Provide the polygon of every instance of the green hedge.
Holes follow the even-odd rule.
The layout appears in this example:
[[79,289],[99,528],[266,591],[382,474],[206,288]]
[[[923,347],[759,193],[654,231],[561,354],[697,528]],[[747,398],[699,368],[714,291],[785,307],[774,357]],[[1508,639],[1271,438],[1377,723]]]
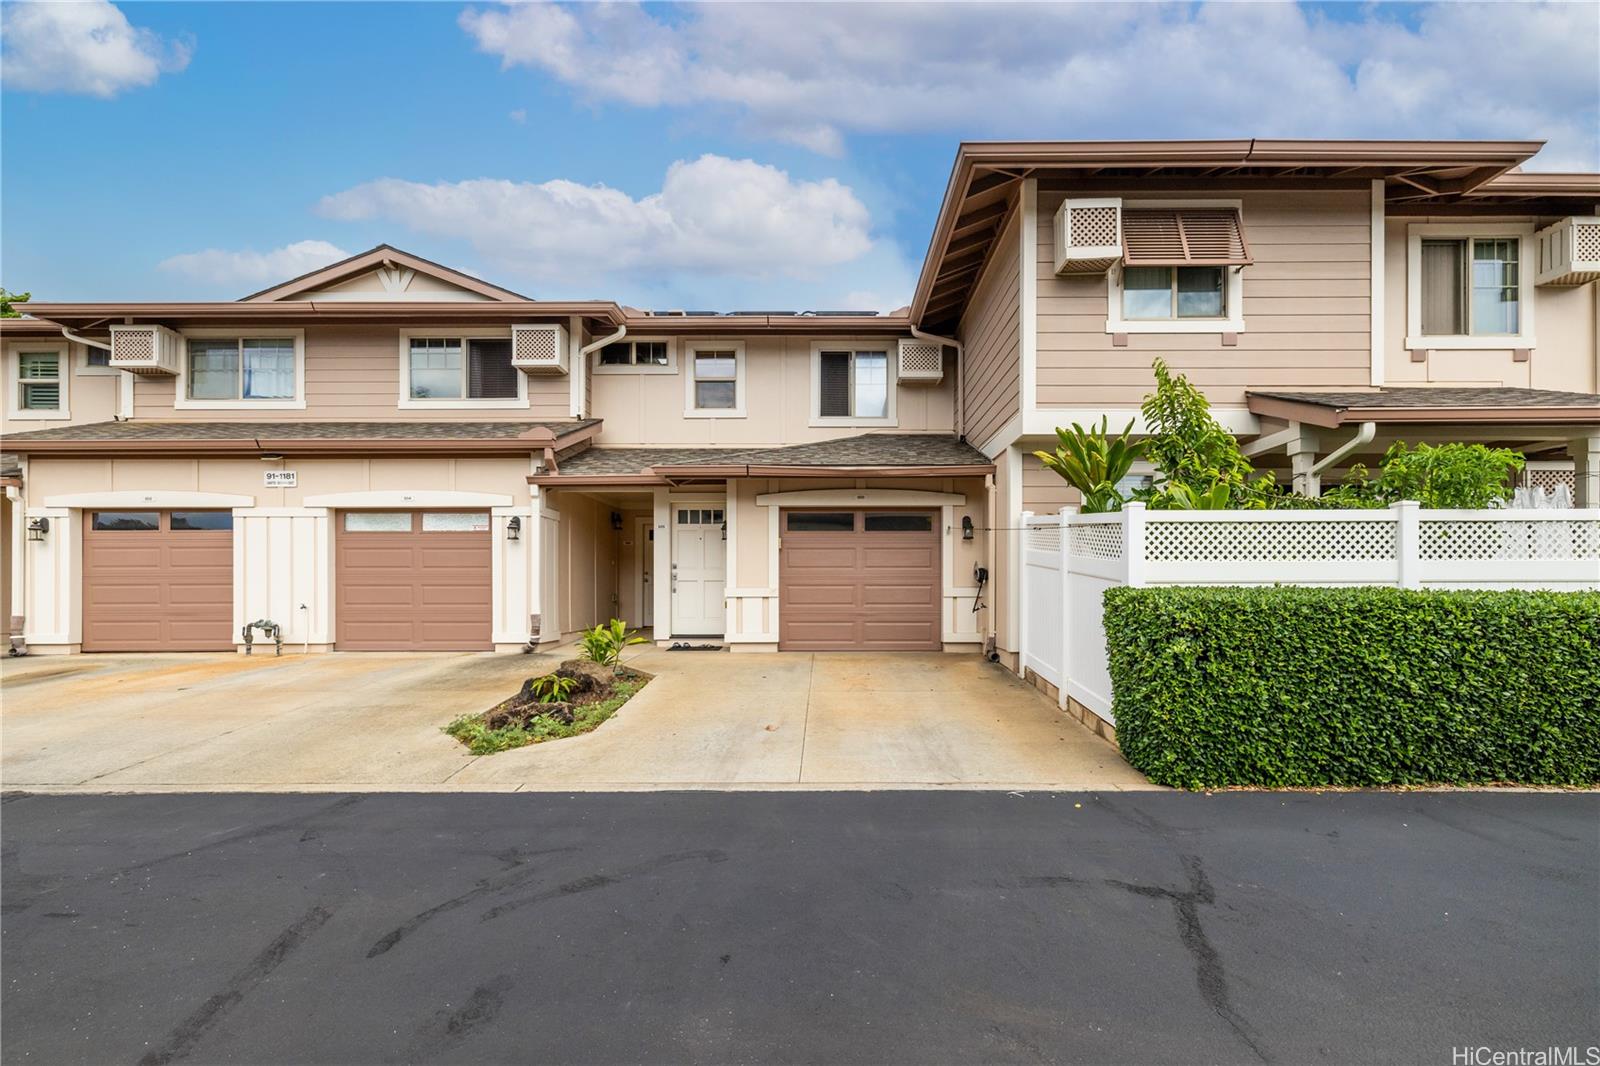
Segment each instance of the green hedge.
[[1507,782],[1574,785],[1600,784],[1600,592],[1412,591],[1389,588],[1169,588],[1113,588],[1105,594],[1105,626],[1118,741],[1128,761],[1155,782],[1179,787],[1369,785]]

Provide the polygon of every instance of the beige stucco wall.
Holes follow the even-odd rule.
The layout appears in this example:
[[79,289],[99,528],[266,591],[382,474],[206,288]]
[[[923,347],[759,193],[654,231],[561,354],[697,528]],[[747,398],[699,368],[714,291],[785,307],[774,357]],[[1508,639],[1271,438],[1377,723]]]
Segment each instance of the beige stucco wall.
[[[453,459],[405,458],[296,459],[267,463],[254,459],[100,459],[39,457],[30,460],[25,487],[30,506],[43,506],[46,497],[77,493],[115,491],[200,491],[253,496],[257,507],[290,507],[302,505],[306,497],[319,494],[370,491],[460,491],[509,495],[515,505],[527,505],[531,499],[527,480],[532,460],[516,458]],[[297,487],[292,489],[263,488],[263,472],[268,469],[290,469],[297,472]]]
[[[1408,225],[1490,221],[1476,216],[1425,217],[1387,218],[1385,229],[1385,383],[1524,387],[1585,392],[1600,392],[1600,357],[1596,339],[1600,334],[1600,285],[1590,284],[1571,288],[1533,287],[1535,347],[1528,361],[1516,362],[1512,347],[1466,350],[1429,349],[1425,359],[1414,363],[1406,346],[1408,285],[1407,270]],[[1541,228],[1555,220],[1524,217],[1496,219]],[[1522,266],[1531,275],[1533,263]]]
[[[597,443],[605,445],[777,445],[829,439],[882,429],[906,432],[950,432],[954,425],[954,374],[948,372],[940,385],[896,385],[894,424],[813,425],[812,382],[814,337],[755,336],[735,339],[703,340],[684,338],[668,340],[677,360],[673,372],[603,369],[590,371],[591,414],[606,422]],[[716,347],[742,344],[744,353],[744,415],[740,417],[686,417],[690,346]],[[893,338],[827,340],[827,345],[888,351],[891,380],[897,348]]]
[[1225,346],[1219,333],[1179,334],[1129,333],[1126,347],[1117,347],[1106,329],[1110,288],[1107,276],[1056,278],[1053,268],[1053,220],[1064,194],[1041,191],[1038,198],[1038,401],[1041,407],[1133,408],[1153,386],[1150,364],[1158,355],[1202,389],[1215,406],[1243,407],[1245,388],[1363,387],[1370,384],[1370,190],[1295,191],[1209,191],[1189,197],[1178,193],[1128,195],[1113,189],[1095,195],[1124,195],[1127,207],[1141,200],[1240,200],[1245,234],[1255,264],[1242,269],[1244,329],[1236,346]]
[[[133,410],[138,419],[177,419],[187,421],[365,421],[384,420],[519,421],[568,419],[570,412],[570,387],[566,376],[528,376],[526,406],[511,408],[477,407],[454,409],[400,408],[400,327],[367,325],[320,325],[305,328],[305,410],[246,409],[242,410],[174,409],[176,377],[137,377]],[[406,327],[407,331],[433,332],[441,336],[460,335],[461,327],[419,325]]]
[[[66,342],[64,338],[42,338],[38,339],[7,339],[0,343],[0,372],[7,394],[0,403],[0,434],[19,433],[64,426],[109,421],[118,413],[120,379],[124,372],[86,365],[86,347]],[[59,351],[66,364],[62,384],[67,417],[31,418],[14,418],[10,413],[15,403],[18,361],[21,353],[32,351]]]
[[958,337],[964,344],[963,386],[964,430],[967,440],[981,446],[1020,412],[1020,293],[1019,214],[1014,211],[992,248],[960,323]]

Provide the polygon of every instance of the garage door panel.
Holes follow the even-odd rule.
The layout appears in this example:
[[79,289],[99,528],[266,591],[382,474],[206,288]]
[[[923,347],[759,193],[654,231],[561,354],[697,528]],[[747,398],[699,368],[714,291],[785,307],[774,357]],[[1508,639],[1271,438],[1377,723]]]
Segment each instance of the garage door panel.
[[344,519],[337,524],[336,593],[336,647],[349,650],[484,650],[492,647],[492,575],[490,523],[484,521],[482,530],[433,532],[426,520],[413,516],[408,531],[346,533]]
[[936,517],[927,512],[903,512],[926,518],[925,530],[869,530],[860,512],[856,512],[853,531],[816,533],[790,530],[791,523],[784,518],[779,571],[779,647],[788,650],[937,650],[941,645],[941,583],[939,533]]
[[[232,650],[233,645],[232,610],[233,596],[232,531],[226,528],[201,531],[171,528],[171,512],[161,512],[157,529],[95,529],[92,514],[85,517],[83,540],[83,647],[86,652]],[[228,512],[217,512],[216,522],[232,523]]]

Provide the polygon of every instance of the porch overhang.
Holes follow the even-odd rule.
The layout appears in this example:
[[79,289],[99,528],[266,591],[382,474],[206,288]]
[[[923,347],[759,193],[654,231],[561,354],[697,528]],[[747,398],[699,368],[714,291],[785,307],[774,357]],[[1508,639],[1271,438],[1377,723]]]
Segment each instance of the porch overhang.
[[505,422],[501,423],[401,422],[337,423],[299,422],[155,422],[119,421],[87,424],[6,435],[6,451],[31,456],[65,455],[162,456],[319,456],[378,455],[396,457],[411,455],[521,456],[580,445],[600,431],[599,419],[564,423]]
[[1417,388],[1382,388],[1364,392],[1309,392],[1247,391],[1247,409],[1259,416],[1325,428],[1370,422],[1382,424],[1431,424],[1450,423],[1587,427],[1600,427],[1600,395],[1517,388]]

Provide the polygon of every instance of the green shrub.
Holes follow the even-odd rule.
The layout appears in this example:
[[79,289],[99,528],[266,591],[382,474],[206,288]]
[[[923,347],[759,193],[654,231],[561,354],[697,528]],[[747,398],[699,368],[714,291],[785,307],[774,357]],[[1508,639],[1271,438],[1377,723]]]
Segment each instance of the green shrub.
[[1082,513],[1100,513],[1120,510],[1124,500],[1117,486],[1143,452],[1144,443],[1129,440],[1135,422],[1131,421],[1117,438],[1108,436],[1108,419],[1104,416],[1100,427],[1087,429],[1074,422],[1071,431],[1056,427],[1058,444],[1054,452],[1034,451],[1044,465],[1079,491]]
[[1105,594],[1105,626],[1118,741],[1129,762],[1156,783],[1190,788],[1517,782],[1527,784],[1592,785],[1600,782],[1600,592],[1416,591],[1387,588],[1165,588],[1113,588]]
[[1524,456],[1512,450],[1476,444],[1451,443],[1435,446],[1422,442],[1413,450],[1399,440],[1385,452],[1377,479],[1369,480],[1367,470],[1359,464],[1352,468],[1344,484],[1325,493],[1325,497],[1347,506],[1384,505],[1401,500],[1416,500],[1423,508],[1484,508],[1501,505],[1513,496],[1512,476],[1524,466]]

